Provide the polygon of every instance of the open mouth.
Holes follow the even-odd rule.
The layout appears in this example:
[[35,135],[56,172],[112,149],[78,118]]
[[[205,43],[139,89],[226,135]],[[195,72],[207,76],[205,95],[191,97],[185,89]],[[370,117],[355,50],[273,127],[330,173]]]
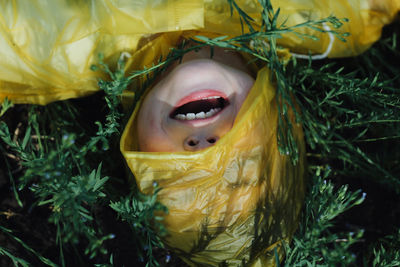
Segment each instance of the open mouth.
[[197,100],[191,101],[177,107],[171,112],[170,117],[171,118],[184,121],[197,120],[210,118],[220,113],[223,109],[229,105],[229,100],[221,96],[209,96]]

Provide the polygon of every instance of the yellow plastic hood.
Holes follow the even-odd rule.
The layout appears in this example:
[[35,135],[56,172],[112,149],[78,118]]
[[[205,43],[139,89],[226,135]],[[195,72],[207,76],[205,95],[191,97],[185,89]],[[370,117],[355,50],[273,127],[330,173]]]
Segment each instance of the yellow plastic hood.
[[121,150],[142,192],[151,194],[155,181],[162,189],[159,194],[159,200],[169,208],[169,214],[165,216],[165,225],[169,233],[163,241],[188,263],[193,266],[217,266],[223,262],[231,266],[236,266],[245,261],[247,266],[258,264],[253,266],[273,266],[275,261],[273,251],[275,247],[280,250],[279,244],[282,239],[290,238],[297,226],[299,212],[302,205],[304,193],[304,144],[300,125],[295,125],[294,132],[300,149],[300,159],[297,165],[293,166],[288,156],[283,156],[278,152],[276,132],[278,119],[274,86],[269,81],[269,71],[264,68],[259,71],[256,81],[240,111],[231,130],[213,146],[198,152],[163,153],[157,152],[138,152],[136,140],[136,117],[141,104],[138,104],[126,127],[121,140]]

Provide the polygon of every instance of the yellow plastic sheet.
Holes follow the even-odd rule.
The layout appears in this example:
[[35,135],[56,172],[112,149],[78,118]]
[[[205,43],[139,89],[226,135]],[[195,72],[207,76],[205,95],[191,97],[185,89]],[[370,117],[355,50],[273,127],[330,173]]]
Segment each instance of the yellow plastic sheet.
[[269,79],[269,71],[264,68],[259,71],[256,81],[240,111],[231,130],[213,146],[198,152],[162,153],[137,151],[136,115],[140,108],[139,104],[130,119],[121,139],[121,150],[130,168],[134,174],[140,190],[146,193],[152,193],[154,181],[162,188],[158,199],[168,207],[169,213],[165,218],[165,225],[169,233],[165,238],[165,243],[181,256],[186,262],[193,266],[217,266],[223,262],[231,266],[241,266],[241,262],[246,262],[247,266],[274,266],[274,247],[280,253],[283,238],[290,238],[297,226],[298,217],[304,194],[304,144],[300,125],[295,124],[294,133],[299,146],[300,159],[297,165],[293,166],[288,156],[279,155],[277,144],[277,126],[278,118],[274,88]]
[[[151,1],[133,0],[73,1],[69,0],[47,1],[4,0],[0,2],[0,101],[6,96],[16,103],[30,103],[45,104],[53,101],[88,95],[98,90],[97,81],[100,74],[89,69],[91,65],[98,62],[97,57],[98,53],[104,54],[106,63],[114,67],[122,52],[136,53],[141,47],[143,38],[151,34],[193,30],[216,35],[226,35],[235,36],[241,34],[241,27],[237,12],[230,16],[230,8],[227,0],[165,0]],[[352,33],[345,44],[338,40],[331,41],[329,35],[306,29],[298,30],[319,37],[319,41],[300,38],[293,34],[287,34],[278,40],[278,43],[296,53],[307,54],[322,54],[326,52],[329,57],[353,56],[361,53],[379,38],[382,27],[391,21],[400,8],[400,0],[272,0],[273,7],[281,8],[279,24],[287,19],[286,25],[290,26],[312,19],[323,18],[333,14],[340,18],[349,18],[350,22],[345,24],[341,31]],[[236,3],[246,12],[255,19],[255,28],[260,25],[260,6],[257,0],[237,0]],[[144,55],[153,63],[157,50],[153,53]],[[139,69],[144,66],[136,63],[132,66]],[[163,49],[167,49],[171,45],[167,41]],[[328,49],[331,43],[333,48]]]

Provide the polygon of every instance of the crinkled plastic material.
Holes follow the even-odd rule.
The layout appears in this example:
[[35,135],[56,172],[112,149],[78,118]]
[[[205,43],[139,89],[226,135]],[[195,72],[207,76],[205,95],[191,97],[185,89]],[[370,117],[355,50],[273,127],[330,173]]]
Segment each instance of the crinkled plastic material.
[[134,174],[140,190],[146,193],[152,193],[154,181],[162,188],[158,199],[168,207],[169,214],[165,216],[165,225],[168,231],[164,241],[192,266],[219,266],[223,261],[229,266],[239,266],[244,262],[249,266],[273,266],[275,261],[274,248],[279,252],[282,239],[290,237],[296,228],[304,194],[304,144],[300,125],[294,124],[294,133],[299,146],[300,160],[296,166],[292,165],[289,156],[280,155],[277,145],[277,132],[278,114],[274,87],[269,78],[269,71],[264,68],[259,71],[256,81],[241,109],[231,130],[213,146],[198,152],[161,153],[137,151],[136,124],[136,116],[141,104],[137,107],[127,125],[121,139],[121,150],[130,168]]
[[[137,185],[142,192],[151,193],[154,189],[154,183],[163,188],[159,194],[159,200],[168,207],[169,212],[164,221],[168,234],[164,239],[165,244],[174,251],[191,266],[219,266],[223,263],[229,266],[275,266],[275,250],[282,257],[282,241],[291,237],[298,224],[298,216],[303,202],[305,177],[304,162],[304,143],[300,125],[294,125],[294,132],[299,148],[300,159],[297,165],[293,166],[288,156],[282,156],[278,151],[276,134],[278,118],[274,85],[269,81],[270,74],[268,69],[264,68],[258,72],[256,81],[240,111],[231,130],[213,146],[200,152],[160,153],[138,151],[136,118],[142,102],[138,103],[126,127],[121,140],[121,150],[129,167],[135,176]],[[147,43],[140,49],[138,59],[135,54],[128,63],[135,62],[152,51],[165,56],[169,51],[164,45],[169,42],[171,46],[182,38],[189,38],[199,33],[190,31],[179,35],[173,34],[161,35]]]
[[[151,1],[133,0],[73,1],[69,0],[47,1],[4,0],[0,2],[0,102],[5,96],[17,103],[30,103],[45,104],[53,101],[88,95],[98,90],[97,81],[100,74],[90,70],[90,66],[98,62],[97,54],[102,53],[105,57],[105,62],[110,66],[114,66],[122,52],[136,53],[143,44],[143,37],[150,34],[171,33],[178,34],[183,31],[191,30],[218,35],[236,36],[242,33],[237,11],[231,16],[230,7],[227,0],[163,0]],[[311,54],[325,54],[330,57],[352,56],[361,53],[380,37],[381,28],[391,21],[400,8],[400,0],[272,0],[273,7],[281,9],[278,24],[286,21],[287,26],[294,25],[312,19],[324,18],[332,14],[340,18],[349,18],[350,22],[345,24],[339,31],[352,33],[345,43],[338,40],[331,41],[330,36],[310,29],[300,28],[297,31],[314,35],[321,40],[316,41],[300,37],[292,33],[286,34],[278,39],[278,43],[296,53]],[[255,20],[254,24],[256,29],[260,24],[260,6],[257,0],[236,0],[237,4]],[[152,54],[143,55],[152,64],[157,51]],[[135,62],[129,70],[142,69],[143,65]],[[169,42],[169,36],[162,37]]]

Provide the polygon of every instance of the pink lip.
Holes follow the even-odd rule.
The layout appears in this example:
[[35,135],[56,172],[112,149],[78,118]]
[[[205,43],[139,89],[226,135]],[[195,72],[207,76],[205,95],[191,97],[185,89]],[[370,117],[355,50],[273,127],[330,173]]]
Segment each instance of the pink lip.
[[190,102],[191,102],[203,99],[209,97],[217,96],[222,98],[227,99],[227,96],[222,92],[216,90],[206,89],[204,90],[202,90],[194,92],[186,96],[179,100],[175,106],[175,107],[179,107]]

